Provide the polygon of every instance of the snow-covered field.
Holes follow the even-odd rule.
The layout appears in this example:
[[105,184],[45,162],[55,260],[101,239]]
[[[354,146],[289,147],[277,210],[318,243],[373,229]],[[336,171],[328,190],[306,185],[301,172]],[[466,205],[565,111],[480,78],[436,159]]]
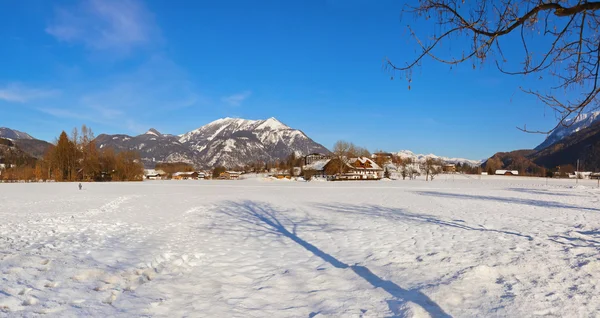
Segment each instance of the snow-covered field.
[[157,181],[138,183],[91,183],[79,191],[76,184],[0,184],[0,316],[106,316],[306,317],[474,317],[495,316],[518,317],[533,316],[588,317],[600,312],[600,194],[595,181],[549,180],[501,177],[441,177],[432,182],[412,181],[348,182],[344,183],[267,181],[258,179],[234,181]]

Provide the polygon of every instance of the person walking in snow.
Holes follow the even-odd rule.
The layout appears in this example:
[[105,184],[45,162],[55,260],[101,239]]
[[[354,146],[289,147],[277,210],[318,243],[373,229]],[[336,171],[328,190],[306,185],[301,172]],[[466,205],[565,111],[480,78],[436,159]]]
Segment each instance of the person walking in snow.
[[80,182],[78,186],[79,188],[80,191],[82,189],[82,185]]

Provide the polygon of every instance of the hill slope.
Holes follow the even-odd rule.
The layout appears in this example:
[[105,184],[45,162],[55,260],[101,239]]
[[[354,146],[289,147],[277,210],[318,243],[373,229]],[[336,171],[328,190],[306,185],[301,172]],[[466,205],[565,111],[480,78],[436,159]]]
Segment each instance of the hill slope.
[[26,133],[16,130],[5,127],[0,127],[0,138],[11,139],[9,140],[23,139],[27,139],[31,140],[35,138]]
[[5,139],[10,140],[24,152],[33,157],[37,158],[41,158],[52,145],[51,143],[42,140],[36,139],[27,133],[12,129],[4,127],[0,127],[0,137]]
[[562,139],[567,137],[584,129],[590,126],[595,123],[600,121],[600,111],[590,112],[592,113],[583,114],[575,118],[564,121],[565,126],[560,126],[549,135],[546,140],[536,147],[534,149],[539,151],[544,149],[556,143]]
[[550,168],[566,164],[576,165],[577,160],[580,160],[581,170],[594,171],[600,170],[600,120],[590,126],[568,136],[548,147],[529,156],[536,164]]

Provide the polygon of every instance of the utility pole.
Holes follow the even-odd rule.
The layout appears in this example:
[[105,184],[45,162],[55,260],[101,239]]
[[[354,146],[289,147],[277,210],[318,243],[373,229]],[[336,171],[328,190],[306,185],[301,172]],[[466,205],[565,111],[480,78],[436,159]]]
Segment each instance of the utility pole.
[[579,161],[581,160],[577,159],[577,163],[576,178],[576,183],[578,183],[579,173]]

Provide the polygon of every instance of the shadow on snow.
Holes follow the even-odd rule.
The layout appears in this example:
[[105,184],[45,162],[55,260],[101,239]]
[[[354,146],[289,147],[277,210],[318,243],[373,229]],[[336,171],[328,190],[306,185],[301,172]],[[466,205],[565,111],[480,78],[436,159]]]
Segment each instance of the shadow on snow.
[[525,193],[537,195],[547,195],[564,197],[568,197],[579,196],[579,195],[572,193],[556,192],[544,189],[519,188],[508,188],[505,190],[512,191],[521,193]]
[[567,204],[559,202],[540,200],[509,197],[484,196],[463,194],[429,191],[416,191],[415,193],[420,195],[447,198],[463,199],[472,200],[493,201],[497,202],[519,204],[540,207],[558,208],[567,209],[595,211],[600,211],[600,209],[596,208],[584,207]]
[[[400,315],[401,311],[397,309],[399,301],[412,302],[420,306],[434,317],[452,317],[427,296],[418,290],[408,290],[404,289],[392,281],[386,280],[378,276],[365,266],[356,265],[349,265],[341,261],[298,236],[297,231],[299,226],[305,226],[305,222],[309,221],[308,218],[298,221],[294,221],[279,212],[268,204],[251,201],[235,202],[229,201],[221,211],[225,214],[232,217],[245,224],[246,229],[275,235],[289,239],[313,254],[336,268],[343,269],[350,269],[358,276],[366,281],[375,288],[380,288],[392,296],[395,300],[387,301],[391,311],[396,315]],[[324,224],[312,224],[308,223],[311,227],[325,228]]]
[[501,234],[510,235],[524,238],[528,240],[533,240],[532,236],[513,231],[507,230],[491,229],[480,226],[475,227],[467,224],[462,220],[444,220],[432,215],[412,213],[399,208],[392,208],[376,205],[354,205],[339,203],[330,205],[322,204],[315,204],[315,207],[335,212],[364,215],[370,217],[381,217],[396,221],[400,221],[404,222],[408,221],[433,224],[434,225],[444,226],[456,228],[464,230],[486,232],[493,232]]

